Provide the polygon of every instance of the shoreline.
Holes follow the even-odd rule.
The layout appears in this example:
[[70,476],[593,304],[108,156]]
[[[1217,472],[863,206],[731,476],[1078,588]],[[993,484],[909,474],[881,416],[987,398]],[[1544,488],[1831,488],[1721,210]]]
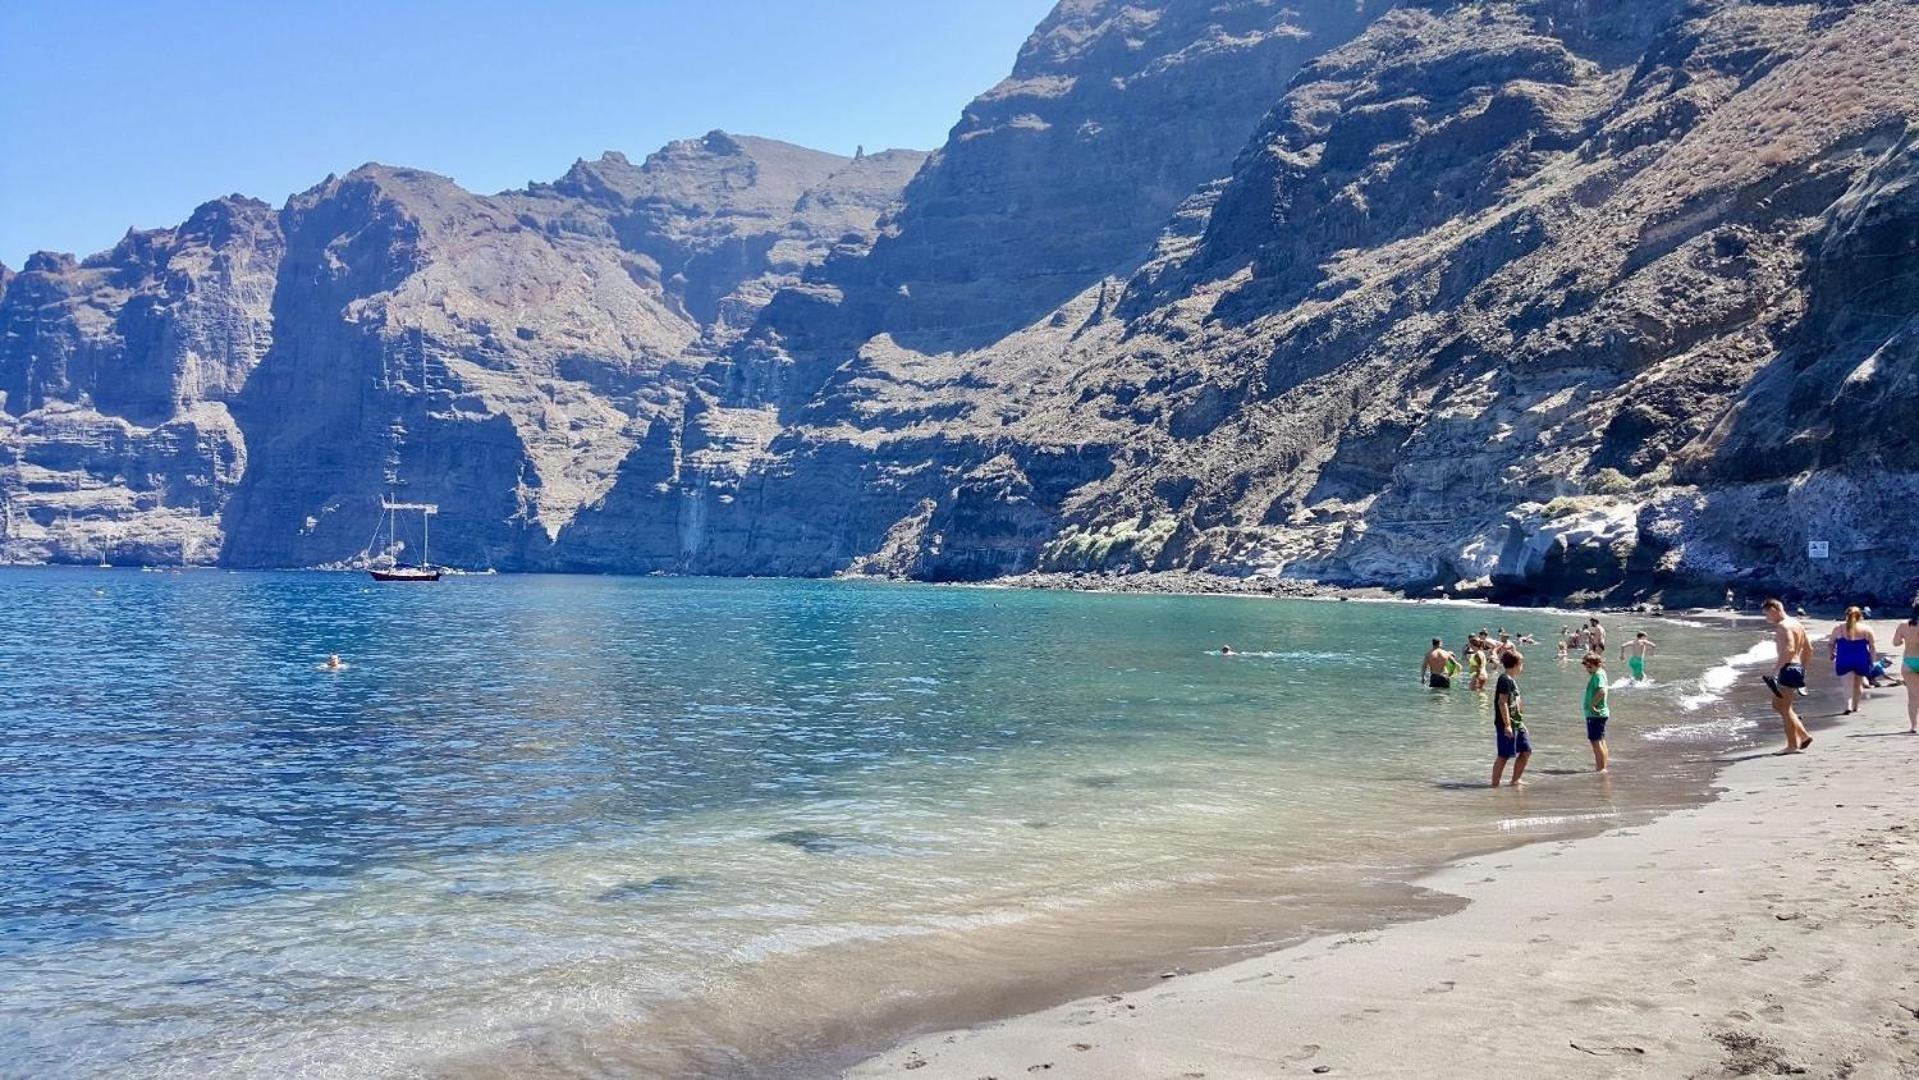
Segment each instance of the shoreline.
[[[762,960],[752,974],[633,1019],[579,1032],[533,1031],[482,1052],[462,1051],[434,1060],[434,1075],[476,1077],[577,1075],[580,1057],[636,1075],[833,1076],[919,1032],[1002,1020],[1088,995],[1157,986],[1159,973],[1172,969],[1206,971],[1328,933],[1371,934],[1398,923],[1451,911],[1465,901],[1424,887],[1422,881],[1457,861],[1638,824],[1713,799],[1717,758],[1736,735],[1681,736],[1674,757],[1632,790],[1596,795],[1584,773],[1574,783],[1551,778],[1574,761],[1535,760],[1546,779],[1521,806],[1484,806],[1482,763],[1475,760],[1466,773],[1419,774],[1451,815],[1464,804],[1475,819],[1444,835],[1388,848],[1369,842],[1358,864],[1330,851],[1331,876],[1312,868],[1312,887],[1303,887],[1309,865],[1283,861],[1206,867],[1192,881],[1096,899],[954,934],[914,935],[904,947],[889,938],[863,939]],[[1431,603],[1412,617],[1478,622],[1502,610],[1538,621],[1560,618],[1553,609]],[[816,986],[810,1005],[792,1017],[774,1020],[785,986]],[[1683,719],[1678,707],[1661,704],[1656,715],[1664,723]],[[1414,610],[1410,601],[1393,598],[1368,602]],[[1633,740],[1647,728],[1628,726]]]
[[1146,988],[1091,997],[984,1025],[919,1035],[844,1072],[844,1076],[985,1077],[1264,1077],[1300,1074],[1376,1076],[1714,1076],[1793,1071],[1838,1076],[1904,1076],[1919,1072],[1919,955],[1909,949],[1919,904],[1919,736],[1905,736],[1905,689],[1896,685],[1869,696],[1856,716],[1835,715],[1844,704],[1828,663],[1816,660],[1815,692],[1801,707],[1819,742],[1804,756],[1772,756],[1772,728],[1762,721],[1760,751],[1722,753],[1709,800],[1638,825],[1612,826],[1572,840],[1537,840],[1449,862],[1411,883],[1460,900],[1460,910],[1360,934],[1326,935]]

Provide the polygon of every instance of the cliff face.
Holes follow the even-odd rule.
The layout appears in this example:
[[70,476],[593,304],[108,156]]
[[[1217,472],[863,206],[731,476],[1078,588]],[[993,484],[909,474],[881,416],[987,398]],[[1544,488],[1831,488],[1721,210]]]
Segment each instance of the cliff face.
[[[656,432],[600,508],[582,518],[565,554],[583,564],[717,572],[861,570],[945,579],[1037,569],[1179,568],[1632,599],[1654,590],[1717,589],[1737,570],[1755,586],[1904,594],[1919,572],[1899,537],[1909,524],[1910,317],[1909,128],[1919,110],[1913,5],[1544,1],[1494,4],[1413,4],[1361,13],[1363,33],[1318,37],[1316,53],[1208,182],[1170,209],[1150,253],[1115,228],[1096,270],[1080,276],[1044,272],[1083,220],[1051,210],[1103,188],[1068,184],[1002,221],[990,212],[1024,171],[972,144],[1072,128],[1067,115],[992,111],[1056,57],[1052,86],[1123,86],[1102,64],[1121,54],[1143,71],[1163,68],[1129,47],[1106,53],[1089,30],[1144,17],[1189,39],[1166,49],[1166,71],[1236,32],[1206,25],[1211,11],[1173,4],[1158,18],[1114,5],[1063,5],[1029,44],[1013,81],[985,97],[909,191],[888,235],[854,268],[830,262],[807,285],[776,297],[751,335],[708,380],[720,392]],[[968,261],[980,237],[1032,236],[996,262]],[[1105,176],[1075,143],[1058,177]],[[947,258],[905,259],[918,226]],[[1806,540],[1827,539],[1846,557],[1809,563]],[[1047,312],[995,299],[1018,291]],[[980,175],[946,181],[983,156]]]
[[[613,154],[525,191],[478,198],[426,174],[370,167],[300,195],[271,223],[270,305],[249,307],[271,345],[217,365],[238,458],[195,519],[236,563],[316,563],[360,550],[382,489],[444,504],[436,535],[450,561],[515,568],[978,578],[1031,569],[1181,569],[1628,600],[1744,587],[1903,598],[1919,580],[1910,534],[1919,488],[1914,445],[1919,5],[1895,0],[1542,0],[1297,3],[1065,0],[1025,44],[1011,77],[971,104],[938,153],[844,159],[720,133],[672,145],[637,167]],[[9,507],[128,486],[108,454],[56,484],[28,429],[75,410],[145,429],[205,395],[148,372],[100,396],[98,372],[119,344],[60,311],[122,312],[96,268],[40,260],[0,287],[10,337],[0,363]],[[13,531],[9,553],[74,554]],[[1809,560],[1807,540],[1828,540],[1832,558]]]
[[276,214],[264,204],[235,196],[205,204],[177,229],[130,233],[115,249],[81,262],[45,253],[35,256],[0,289],[0,526],[0,550],[10,559],[205,561],[219,552],[218,513],[246,464],[245,446],[228,407],[264,355],[273,330],[271,303],[283,242]]
[[[1169,216],[1197,186],[1225,173],[1249,134],[1304,62],[1357,33],[1388,4],[1332,0],[1282,7],[1256,0],[1199,4],[1066,0],[1023,46],[1010,77],[968,105],[947,141],[912,181],[870,250],[837,253],[799,285],[778,291],[752,328],[704,373],[684,415],[668,419],[631,465],[636,482],[619,486],[559,541],[556,566],[598,569],[643,568],[709,573],[829,573],[857,563],[878,570],[973,577],[1028,567],[1057,519],[1023,492],[1034,483],[1046,503],[1112,466],[1099,449],[1029,443],[1000,426],[1020,410],[1019,391],[1000,386],[994,358],[1032,322],[1059,318],[1057,307],[1145,259]],[[964,474],[993,460],[1003,442],[1012,457],[987,468],[987,486],[965,496],[968,506],[1006,500],[990,513],[1012,532],[1003,535],[983,521],[959,526],[979,541],[932,565],[901,554],[929,505],[949,497]]]
[[560,182],[478,197],[431,173],[369,165],[297,196],[281,211],[237,198],[207,205],[180,229],[137,235],[85,263],[43,253],[0,293],[0,387],[7,415],[0,433],[0,486],[7,508],[4,556],[11,559],[223,560],[236,565],[307,565],[351,558],[368,546],[382,493],[446,503],[437,554],[466,565],[521,565],[541,552],[581,505],[599,496],[652,417],[677,407],[690,359],[735,335],[774,291],[835,250],[862,250],[923,154],[897,150],[853,160],[771,141],[714,133],[670,145],[636,168],[616,153],[575,165]]

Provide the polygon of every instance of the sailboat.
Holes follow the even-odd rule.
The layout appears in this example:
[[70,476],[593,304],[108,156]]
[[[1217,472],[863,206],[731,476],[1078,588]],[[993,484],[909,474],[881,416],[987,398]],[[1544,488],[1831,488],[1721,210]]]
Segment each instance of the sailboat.
[[[418,565],[393,564],[384,568],[369,566],[369,573],[376,582],[422,582],[439,581],[442,572],[431,564],[428,543],[430,518],[439,512],[438,504],[399,502],[383,497],[381,502],[387,535],[386,551],[391,552],[395,546],[395,527],[399,512],[420,512],[422,522],[422,558]],[[371,552],[369,547],[369,564]]]

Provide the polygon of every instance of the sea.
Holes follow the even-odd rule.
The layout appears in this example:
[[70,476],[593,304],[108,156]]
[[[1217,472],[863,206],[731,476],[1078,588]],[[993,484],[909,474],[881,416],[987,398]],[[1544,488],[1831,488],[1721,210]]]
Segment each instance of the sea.
[[[1448,911],[1459,902],[1416,884],[1426,869],[1469,853],[1620,828],[1710,797],[1716,763],[1768,737],[1753,676],[1767,657],[1761,630],[1724,621],[1605,616],[1614,643],[1643,629],[1659,644],[1645,686],[1614,677],[1611,776],[1594,776],[1579,706],[1583,672],[1556,661],[1551,642],[1573,613],[1467,605],[1106,594],[855,582],[488,575],[385,586],[356,574],[0,568],[0,1076],[824,1076],[908,1035],[1148,984],[1303,939]],[[1539,636],[1520,682],[1535,752],[1527,789],[1488,791],[1493,726],[1486,693],[1423,687],[1418,664],[1434,635],[1456,647],[1479,627]]]

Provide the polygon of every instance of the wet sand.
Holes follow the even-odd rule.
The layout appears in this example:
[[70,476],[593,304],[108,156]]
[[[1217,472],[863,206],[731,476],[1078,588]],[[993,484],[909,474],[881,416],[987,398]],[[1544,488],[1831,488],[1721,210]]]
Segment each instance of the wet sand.
[[[1906,735],[1905,690],[1875,691],[1860,714],[1848,717],[1821,645],[1813,695],[1800,704],[1818,739],[1808,754],[1776,758],[1766,749],[1729,758],[1719,800],[1644,825],[1467,859],[1419,882],[1468,902],[1456,913],[1364,933],[1331,935],[1196,975],[1176,975],[1144,990],[1093,997],[983,1027],[924,1035],[853,1068],[847,1076],[959,1077],[1236,1078],[1317,1075],[1373,1077],[1705,1077],[1796,1074],[1859,1078],[1919,1076],[1919,736]],[[1891,624],[1875,626],[1889,644]]]

